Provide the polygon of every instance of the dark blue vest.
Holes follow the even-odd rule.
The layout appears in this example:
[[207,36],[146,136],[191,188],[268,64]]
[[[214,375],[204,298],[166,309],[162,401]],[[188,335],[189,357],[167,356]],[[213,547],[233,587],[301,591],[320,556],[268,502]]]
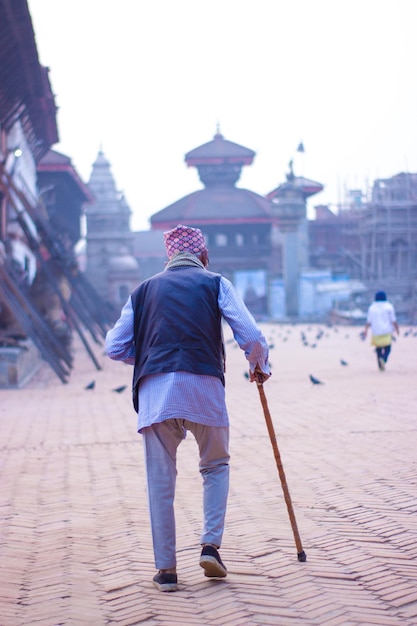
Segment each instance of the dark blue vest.
[[133,378],[133,398],[135,409],[138,409],[137,391],[140,379],[150,374],[185,371],[200,375],[209,375],[217,377],[224,383],[224,353],[221,328],[221,315],[218,305],[220,275],[194,266],[183,266],[166,270],[146,280],[137,287],[132,294],[132,301],[134,313],[134,333],[136,348],[136,357]]

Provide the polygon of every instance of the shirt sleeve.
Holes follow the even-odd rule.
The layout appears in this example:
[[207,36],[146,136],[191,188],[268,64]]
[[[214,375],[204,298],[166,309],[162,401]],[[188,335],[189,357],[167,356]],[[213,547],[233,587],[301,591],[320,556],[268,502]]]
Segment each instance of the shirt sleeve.
[[263,372],[270,375],[270,370],[268,360],[268,345],[266,340],[240,295],[230,281],[221,276],[220,282],[218,302],[222,316],[227,321],[231,328],[235,339],[240,347],[244,352],[247,360],[249,361],[250,369],[253,372],[257,364]]
[[122,310],[121,314],[119,318],[112,329],[107,332],[105,342],[105,347],[106,353],[111,359],[116,360],[123,361],[129,364],[134,364],[135,360],[134,325],[134,316],[131,298],[130,296]]
[[396,322],[396,315],[394,307],[390,302],[389,310],[388,308],[388,314],[390,322],[393,324]]

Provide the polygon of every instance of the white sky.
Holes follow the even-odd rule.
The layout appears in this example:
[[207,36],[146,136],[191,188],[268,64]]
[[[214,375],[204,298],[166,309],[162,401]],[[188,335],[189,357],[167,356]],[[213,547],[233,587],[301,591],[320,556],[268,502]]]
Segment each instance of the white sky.
[[[406,0],[28,0],[41,63],[49,67],[51,84],[59,108],[58,125],[61,142],[53,147],[69,156],[82,178],[87,182],[100,145],[111,164],[117,187],[124,192],[133,213],[131,226],[135,229],[148,229],[150,215],[201,187],[196,168],[186,168],[184,153],[212,139],[218,122],[224,138],[257,151],[253,165],[244,168],[238,185],[264,195],[284,181],[290,159],[295,156],[294,172],[325,184],[325,190],[310,202],[336,204],[343,199],[346,188],[367,188],[376,177],[389,177],[401,171],[417,171],[417,37],[415,33],[417,1]],[[301,139],[306,149],[305,155],[295,154]]]

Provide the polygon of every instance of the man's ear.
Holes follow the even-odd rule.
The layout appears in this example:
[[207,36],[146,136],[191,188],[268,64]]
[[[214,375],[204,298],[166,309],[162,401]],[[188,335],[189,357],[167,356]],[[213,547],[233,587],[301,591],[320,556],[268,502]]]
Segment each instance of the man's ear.
[[207,267],[209,264],[208,250],[203,250],[200,255],[200,259],[204,266]]

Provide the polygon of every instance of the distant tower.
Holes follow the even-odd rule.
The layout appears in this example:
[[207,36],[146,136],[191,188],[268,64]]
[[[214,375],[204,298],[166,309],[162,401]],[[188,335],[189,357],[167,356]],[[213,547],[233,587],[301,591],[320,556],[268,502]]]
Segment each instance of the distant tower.
[[134,243],[134,235],[130,229],[130,219],[131,211],[123,195],[116,188],[109,162],[100,149],[93,166],[91,175],[88,185],[95,198],[95,202],[86,209],[87,233],[87,262],[86,273],[88,278],[103,299],[117,306],[123,305],[129,294],[138,283],[139,275],[139,270],[137,262],[133,255]]
[[276,225],[284,237],[283,264],[285,295],[285,310],[288,317],[298,317],[299,313],[298,289],[300,265],[300,239],[301,229],[306,220],[306,202],[307,198],[321,191],[324,187],[319,183],[299,176],[295,176],[293,170],[293,161],[289,162],[289,172],[286,176],[287,180],[266,196],[271,201],[271,214],[276,220]]

